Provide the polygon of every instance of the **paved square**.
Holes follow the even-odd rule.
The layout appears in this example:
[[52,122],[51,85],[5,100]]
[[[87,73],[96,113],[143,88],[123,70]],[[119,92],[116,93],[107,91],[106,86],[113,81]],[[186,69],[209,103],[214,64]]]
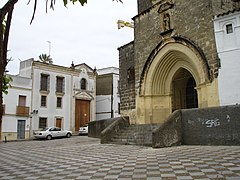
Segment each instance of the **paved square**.
[[105,144],[100,144],[99,139],[91,138],[84,136],[75,136],[68,139],[40,140],[26,141],[6,142],[8,143],[0,142],[0,179],[53,179],[57,180],[62,179],[82,179],[105,180],[129,180],[133,179],[138,180],[181,180],[196,179],[200,180],[215,179],[240,180],[240,146],[184,146],[156,149],[150,147],[132,146]]

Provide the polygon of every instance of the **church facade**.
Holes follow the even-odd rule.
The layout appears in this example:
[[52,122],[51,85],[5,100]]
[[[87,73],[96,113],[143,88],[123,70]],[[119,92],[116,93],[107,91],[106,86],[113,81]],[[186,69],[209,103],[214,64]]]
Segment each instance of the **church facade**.
[[[181,109],[211,107],[220,105],[219,87],[219,71],[221,67],[221,61],[217,49],[214,28],[214,16],[240,8],[240,2],[236,0],[220,0],[216,1],[194,0],[187,1],[183,0],[138,0],[138,15],[133,17],[134,23],[134,41],[127,44],[119,48],[120,83],[121,111],[122,115],[128,115],[132,124],[162,123],[174,110]],[[233,105],[240,102],[231,102]]]

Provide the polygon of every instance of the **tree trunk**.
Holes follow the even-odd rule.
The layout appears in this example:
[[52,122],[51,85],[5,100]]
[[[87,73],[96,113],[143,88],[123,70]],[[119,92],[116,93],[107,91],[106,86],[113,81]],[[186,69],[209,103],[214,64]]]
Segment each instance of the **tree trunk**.
[[3,39],[4,35],[2,34],[4,34],[3,30],[3,26],[2,22],[3,23],[4,16],[1,12],[0,17],[1,21],[0,36],[0,141],[2,138],[2,117],[3,113],[2,109],[4,108],[2,108],[3,102],[3,95],[2,97],[3,89],[3,81],[4,71],[5,67],[4,69],[3,51]]
[[2,123],[3,107],[3,95],[2,97],[3,93],[2,91],[3,87],[2,89],[3,81],[4,69],[2,61],[3,59],[2,55],[3,49],[2,43],[1,42],[0,49],[0,141],[2,138]]
[[[2,125],[3,107],[3,80],[6,68],[8,62],[7,57],[7,48],[8,44],[9,34],[11,23],[14,6],[18,1],[19,0],[9,0],[0,10],[0,18],[1,22],[0,27],[0,141],[2,138]],[[7,20],[6,22],[5,29],[3,24],[5,19],[4,19],[7,14]]]

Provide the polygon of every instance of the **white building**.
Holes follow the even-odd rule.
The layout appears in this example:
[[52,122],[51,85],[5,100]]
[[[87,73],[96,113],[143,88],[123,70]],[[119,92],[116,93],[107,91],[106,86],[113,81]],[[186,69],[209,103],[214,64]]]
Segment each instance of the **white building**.
[[30,112],[32,92],[32,79],[27,77],[24,77],[8,75],[12,78],[11,86],[12,87],[8,89],[8,93],[7,95],[3,94],[3,105],[4,111],[3,109],[2,126],[2,139],[8,139],[6,140],[18,139],[22,139],[29,138],[29,133],[31,125]]
[[[78,131],[80,126],[86,124],[90,121],[96,120],[96,72],[94,70],[84,63],[76,66],[66,67],[35,61],[32,59],[20,62],[20,70],[19,75],[15,76],[12,84],[17,83],[16,87],[22,91],[16,91],[15,85],[9,89],[9,95],[4,96],[5,112],[3,119],[3,137],[7,134],[12,134],[10,139],[22,139],[17,136],[17,121],[21,120],[25,120],[25,132],[25,138],[32,137],[33,131],[49,126],[55,126],[63,128],[61,129],[72,130],[74,133]],[[14,114],[14,110],[13,106],[19,105],[20,99],[22,96],[26,96],[24,105],[29,107],[29,111],[25,115],[25,119],[21,117],[20,120],[18,114]],[[27,85],[22,83],[19,79],[28,81]],[[14,105],[9,106],[13,101]],[[12,122],[6,119],[12,119]]]
[[104,119],[119,117],[120,115],[120,104],[119,83],[119,69],[115,67],[109,67],[107,68],[98,69],[97,72],[97,98],[96,102],[97,106],[96,118],[97,120]]
[[225,13],[215,17],[214,21],[214,25],[216,41],[217,49],[220,60],[221,65],[221,69],[219,71],[219,91],[220,105],[230,105],[240,103],[240,77],[239,79],[240,73],[240,16],[240,10],[231,12]]

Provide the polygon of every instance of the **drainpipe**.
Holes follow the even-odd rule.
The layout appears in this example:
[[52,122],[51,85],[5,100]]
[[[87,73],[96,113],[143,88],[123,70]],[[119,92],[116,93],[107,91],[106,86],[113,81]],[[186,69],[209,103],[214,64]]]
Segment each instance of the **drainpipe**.
[[[33,59],[31,66],[31,77],[32,81],[31,94],[31,103],[30,107],[31,105],[30,112],[34,112],[33,111],[33,93],[34,79],[34,74],[33,65],[34,61]],[[33,124],[32,126],[33,122],[32,124],[33,119],[33,115],[34,114],[30,113],[30,117],[29,115],[30,120],[29,135],[29,139],[31,139],[33,132],[33,126],[32,128]]]
[[73,110],[72,106],[74,97],[73,96],[73,76],[71,73],[71,85],[70,100],[70,128],[74,133],[75,129],[75,127],[74,129],[72,125],[73,123],[72,124],[73,120]]
[[113,105],[113,79],[112,77],[112,81],[111,94],[111,118],[114,118]]

